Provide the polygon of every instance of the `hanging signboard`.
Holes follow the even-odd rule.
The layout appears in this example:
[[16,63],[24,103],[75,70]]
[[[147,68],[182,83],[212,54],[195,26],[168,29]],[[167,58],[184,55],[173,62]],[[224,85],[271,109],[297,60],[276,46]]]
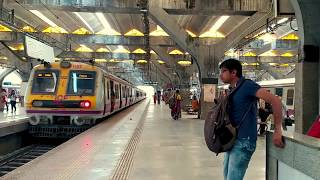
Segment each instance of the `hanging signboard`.
[[25,36],[25,48],[26,54],[30,57],[43,60],[47,62],[53,62],[54,60],[54,51],[53,47],[50,46],[35,39],[31,37],[27,36]]

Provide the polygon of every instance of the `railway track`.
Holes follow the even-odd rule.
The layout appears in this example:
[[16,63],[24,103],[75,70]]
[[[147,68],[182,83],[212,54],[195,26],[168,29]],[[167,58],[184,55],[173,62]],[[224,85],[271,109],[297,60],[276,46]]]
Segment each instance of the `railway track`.
[[0,177],[10,172],[36,158],[40,156],[49,151],[55,147],[57,146],[53,145],[48,145],[34,144],[36,145],[31,145],[20,149],[13,152],[4,156],[0,157]]

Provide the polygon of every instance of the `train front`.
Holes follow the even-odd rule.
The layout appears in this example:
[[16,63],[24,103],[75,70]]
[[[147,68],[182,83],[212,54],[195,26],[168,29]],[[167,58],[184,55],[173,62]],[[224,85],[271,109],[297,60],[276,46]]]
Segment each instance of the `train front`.
[[49,65],[40,65],[35,67],[32,72],[29,81],[27,91],[25,98],[25,105],[27,114],[31,117],[30,120],[31,127],[36,128],[47,128],[55,131],[62,128],[70,128],[78,126],[93,125],[96,119],[100,115],[102,110],[96,108],[99,101],[96,97],[99,96],[99,87],[96,83],[99,73],[94,66],[81,63],[72,63],[64,61],[60,63],[53,63]]

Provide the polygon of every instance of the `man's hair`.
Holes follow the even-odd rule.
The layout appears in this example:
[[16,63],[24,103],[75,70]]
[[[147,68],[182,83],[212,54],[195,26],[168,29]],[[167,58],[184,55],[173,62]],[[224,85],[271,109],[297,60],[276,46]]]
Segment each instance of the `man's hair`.
[[219,69],[225,68],[229,70],[230,71],[235,70],[237,71],[236,76],[240,78],[242,77],[242,66],[240,62],[240,61],[230,58],[232,59],[228,59],[224,61],[220,64]]

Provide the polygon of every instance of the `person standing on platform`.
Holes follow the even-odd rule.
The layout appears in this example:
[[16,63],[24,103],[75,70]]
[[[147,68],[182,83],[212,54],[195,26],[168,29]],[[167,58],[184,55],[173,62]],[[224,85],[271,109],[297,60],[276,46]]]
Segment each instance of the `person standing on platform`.
[[[14,90],[12,90],[9,97],[10,99],[11,111],[12,109],[11,113],[16,112],[16,98],[17,98],[16,94]],[[13,110],[14,108],[14,112]]]
[[260,106],[258,110],[258,114],[261,120],[260,126],[260,130],[259,135],[263,136],[266,130],[266,122],[269,115],[273,113],[272,112],[271,105],[268,103],[264,103],[266,102],[261,101],[259,106]]
[[198,112],[199,108],[199,103],[197,99],[196,95],[193,95],[191,105],[192,103],[192,108],[193,112]]
[[157,98],[158,104],[160,104],[161,98],[161,91],[158,91],[157,94]]
[[[242,74],[242,66],[239,60],[233,59],[228,59],[220,64],[220,79],[225,83],[230,84],[231,90],[242,83],[243,83],[235,93],[229,100],[230,107],[228,112],[232,125],[236,127],[239,126],[236,140],[231,150],[225,152],[224,163],[224,180],[242,180],[249,164],[249,162],[256,148],[257,132],[257,101],[259,97],[266,102],[271,104],[273,112],[275,124],[275,130],[273,136],[273,143],[276,147],[283,148],[284,144],[282,140],[282,136],[281,121],[282,121],[281,104],[280,100],[256,83],[249,80],[245,80]],[[245,113],[247,115],[243,117]]]
[[1,96],[1,101],[3,102],[1,102],[3,105],[3,107],[6,107],[6,111],[8,112],[8,108],[7,97],[7,93],[5,89],[2,89]]
[[157,93],[155,92],[153,96],[154,104],[158,103],[156,102],[157,100]]

